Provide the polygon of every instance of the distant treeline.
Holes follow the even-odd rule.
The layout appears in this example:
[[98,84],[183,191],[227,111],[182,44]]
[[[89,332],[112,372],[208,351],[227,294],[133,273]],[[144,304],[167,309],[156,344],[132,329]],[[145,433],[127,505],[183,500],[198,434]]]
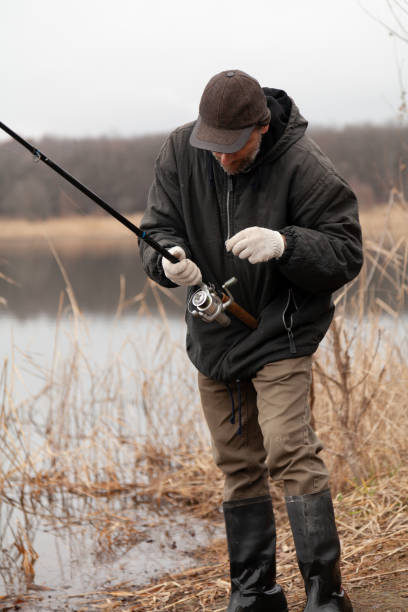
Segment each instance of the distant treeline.
[[[130,214],[144,209],[149,186],[152,180],[154,161],[165,138],[165,133],[159,135],[130,138],[67,139],[45,138],[35,143],[40,150],[120,211]],[[370,206],[387,201],[391,187],[396,187],[408,196],[408,126],[390,125],[352,125],[343,129],[323,128],[310,129],[309,133],[335,164],[342,175],[349,181],[359,197],[362,206]],[[0,145],[0,215],[10,217],[43,218],[76,214],[94,214],[101,210],[42,163],[34,163],[30,154],[14,141],[9,141]]]

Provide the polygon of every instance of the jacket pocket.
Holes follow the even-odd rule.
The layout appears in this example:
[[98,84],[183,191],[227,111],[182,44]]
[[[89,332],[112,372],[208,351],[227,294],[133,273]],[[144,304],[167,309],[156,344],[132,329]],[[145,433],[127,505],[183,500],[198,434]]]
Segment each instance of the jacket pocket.
[[290,352],[292,354],[296,354],[297,351],[294,337],[292,329],[293,327],[293,313],[297,311],[298,307],[294,296],[292,288],[289,288],[287,301],[283,311],[282,316],[283,324],[288,336]]

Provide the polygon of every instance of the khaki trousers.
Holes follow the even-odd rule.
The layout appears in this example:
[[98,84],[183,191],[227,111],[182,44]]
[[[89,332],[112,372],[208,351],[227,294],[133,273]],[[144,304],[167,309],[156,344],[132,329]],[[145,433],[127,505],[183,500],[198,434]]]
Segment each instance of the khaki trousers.
[[328,488],[328,473],[325,465],[319,454],[323,447],[310,425],[309,395],[311,380],[312,356],[295,358],[266,364],[252,380],[237,382],[229,385],[216,381],[198,373],[198,381],[203,411],[211,433],[213,453],[216,464],[225,475],[224,497],[225,501],[269,495],[269,477],[273,480],[283,480],[286,496],[316,493]]

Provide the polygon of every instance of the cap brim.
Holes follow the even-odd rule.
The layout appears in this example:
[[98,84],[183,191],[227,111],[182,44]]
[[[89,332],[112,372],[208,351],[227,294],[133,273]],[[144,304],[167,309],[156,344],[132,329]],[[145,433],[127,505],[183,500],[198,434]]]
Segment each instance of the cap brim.
[[238,130],[231,130],[214,128],[208,125],[199,117],[195,124],[190,137],[190,144],[195,147],[220,153],[233,153],[238,151],[245,146],[255,126],[251,126]]

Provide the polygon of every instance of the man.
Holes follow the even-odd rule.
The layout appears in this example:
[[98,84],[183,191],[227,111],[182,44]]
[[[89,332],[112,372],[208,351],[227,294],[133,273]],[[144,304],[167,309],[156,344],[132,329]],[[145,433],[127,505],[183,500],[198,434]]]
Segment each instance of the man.
[[225,475],[224,512],[230,561],[231,595],[228,612],[287,611],[286,597],[276,581],[275,545],[276,533],[268,479],[283,480],[287,508],[307,597],[306,611],[352,611],[352,606],[341,585],[339,565],[340,550],[326,468],[319,454],[322,446],[311,427],[308,403],[312,356],[327,331],[333,315],[332,293],[357,275],[362,265],[361,233],[355,195],[317,146],[305,134],[307,125],[293,101],[281,90],[262,88],[256,80],[240,70],[228,70],[215,75],[206,86],[201,99],[198,120],[175,130],[164,144],[156,162],[155,175],[141,227],[181,260],[173,265],[142,242],[139,246],[144,267],[149,276],[166,287],[189,286],[188,301],[203,279],[219,286],[234,275],[239,280],[233,291],[237,302],[258,319],[258,327],[253,331],[231,314],[231,324],[225,328],[216,321],[209,323],[187,311],[187,352],[196,368],[203,409],[211,434],[215,461]]

